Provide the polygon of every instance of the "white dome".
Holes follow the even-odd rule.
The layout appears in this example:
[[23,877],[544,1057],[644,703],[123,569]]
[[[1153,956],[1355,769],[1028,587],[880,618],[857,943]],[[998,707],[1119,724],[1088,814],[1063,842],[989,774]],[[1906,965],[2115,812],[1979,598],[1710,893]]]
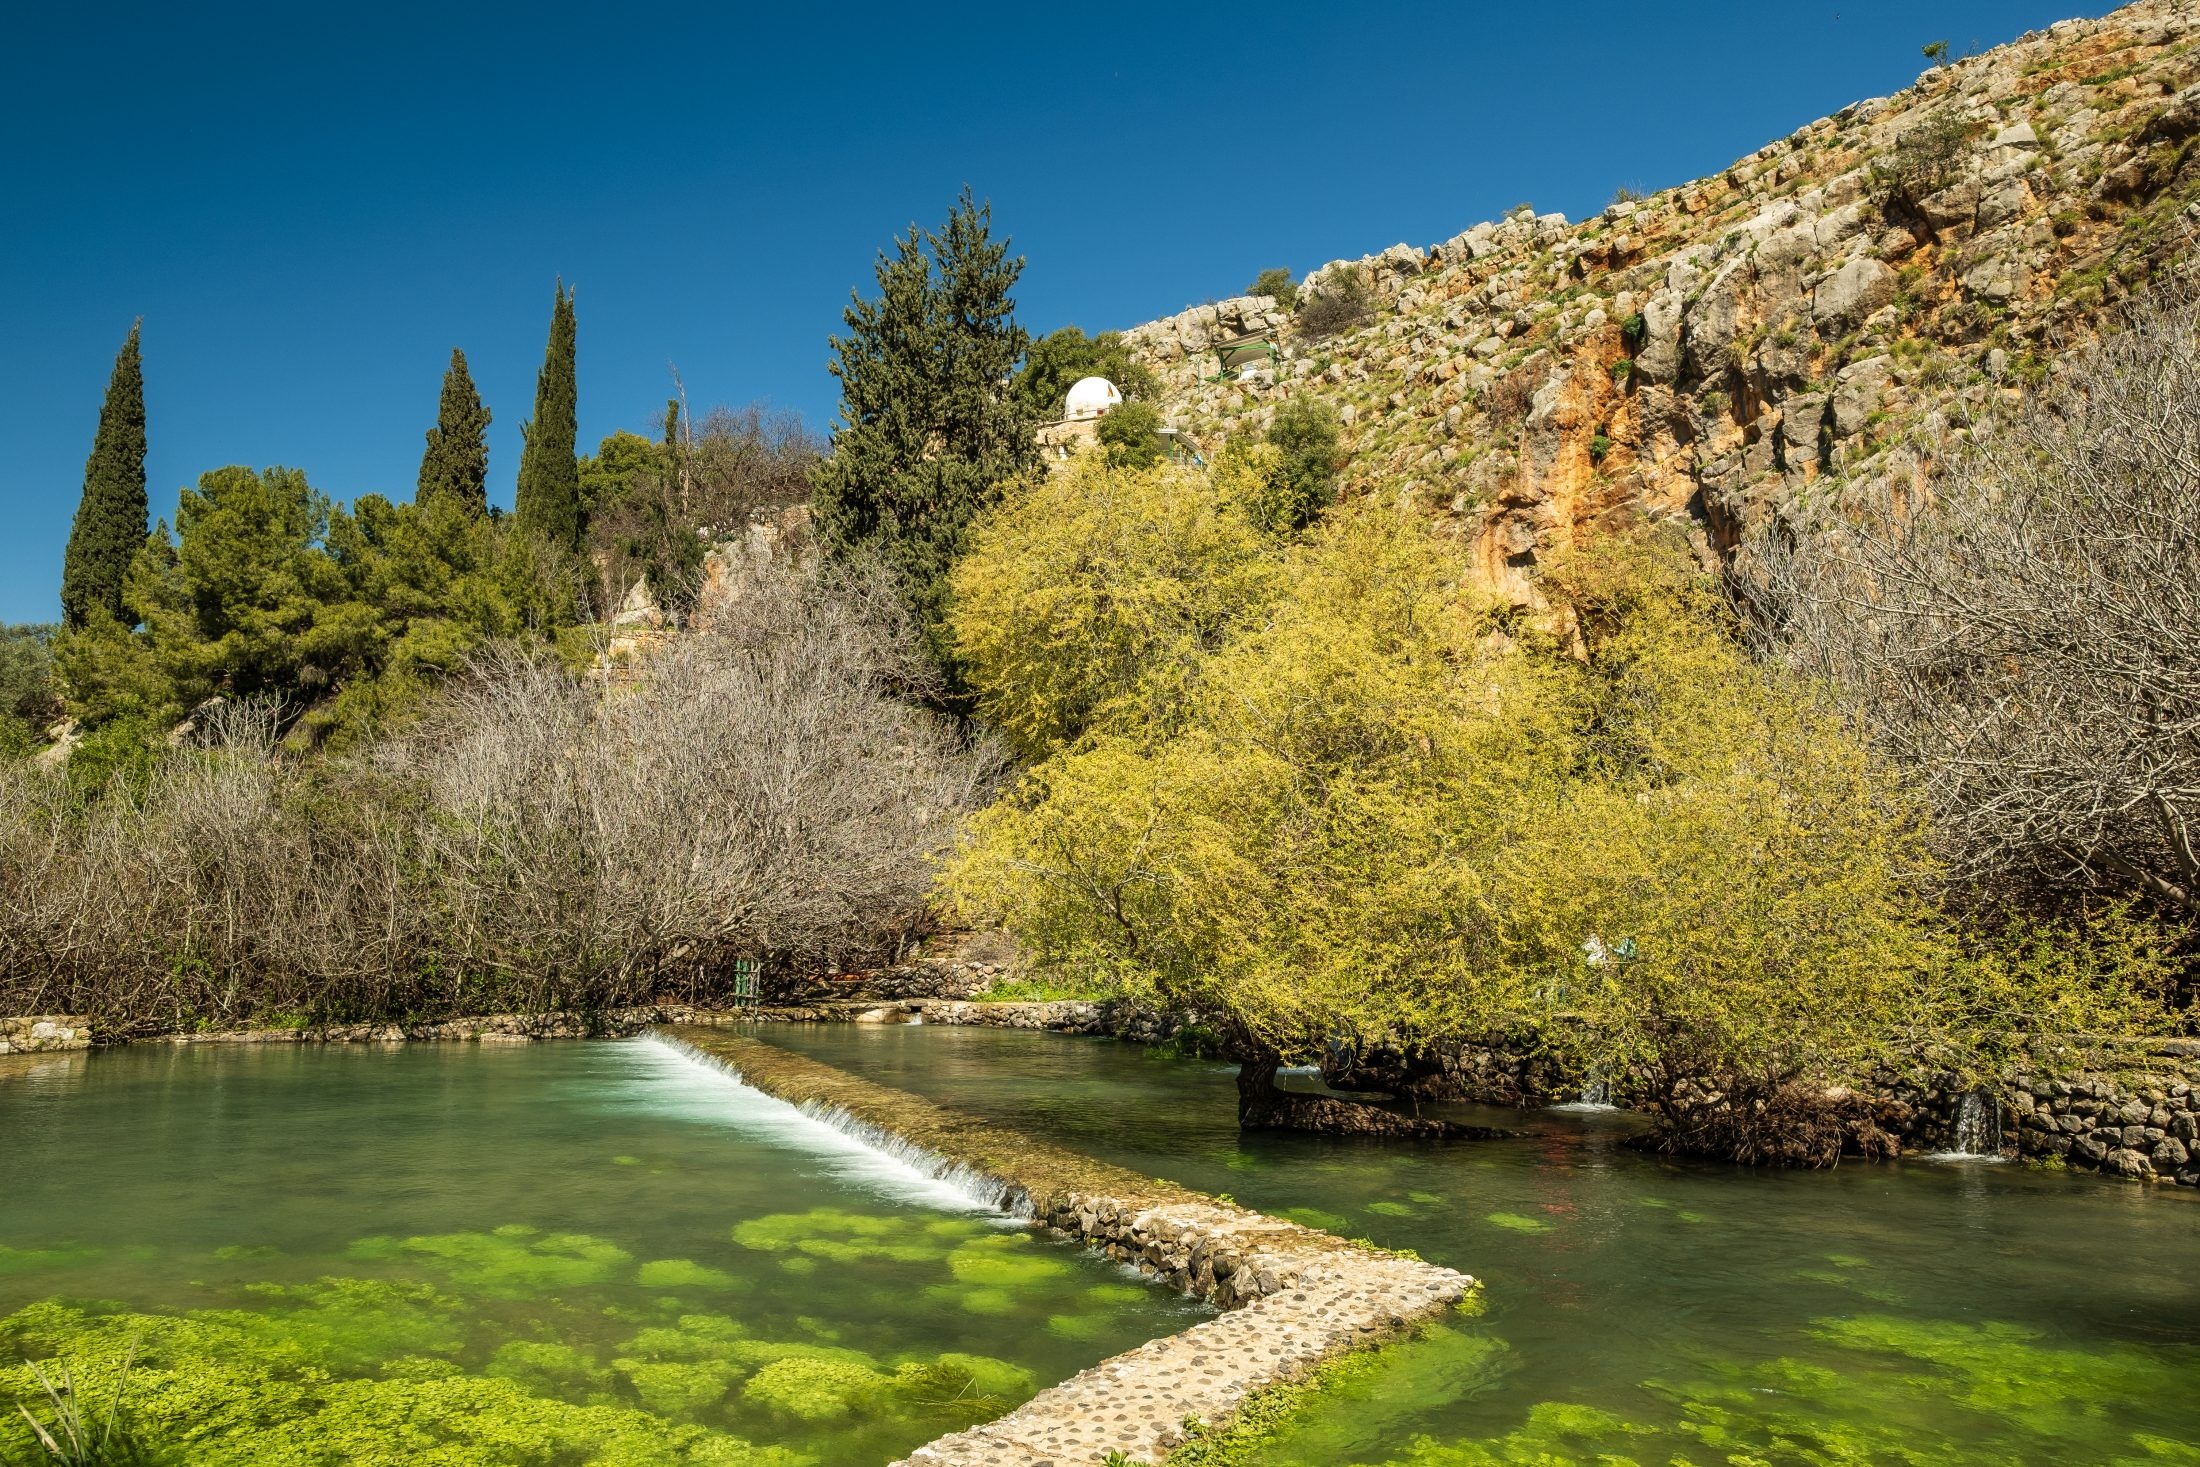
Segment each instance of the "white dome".
[[1096,418],[1122,404],[1122,394],[1113,383],[1102,377],[1085,377],[1074,384],[1067,395],[1066,415],[1069,420],[1087,420]]

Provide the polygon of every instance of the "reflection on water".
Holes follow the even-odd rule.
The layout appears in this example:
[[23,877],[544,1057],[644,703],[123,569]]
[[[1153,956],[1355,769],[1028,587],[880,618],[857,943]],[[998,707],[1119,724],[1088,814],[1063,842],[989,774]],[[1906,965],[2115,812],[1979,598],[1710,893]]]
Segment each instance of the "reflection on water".
[[[98,1389],[138,1340],[130,1400],[174,1461],[198,1464],[423,1462],[459,1467],[596,1462],[836,1466],[887,1461],[929,1437],[991,1415],[1101,1357],[1178,1328],[1201,1312],[1076,1249],[978,1211],[963,1195],[661,1044],[624,1041],[509,1047],[143,1049],[94,1055],[0,1080],[0,1408],[38,1395],[23,1361],[64,1357]],[[20,1420],[0,1428],[0,1461],[31,1450]]]
[[778,1026],[759,1036],[1108,1159],[1472,1272],[1486,1283],[1483,1313],[1349,1375],[1256,1462],[1302,1467],[1384,1463],[1455,1467],[1486,1463],[1803,1464],[2200,1463],[2200,1195],[2007,1166],[1857,1163],[1819,1174],[1660,1159],[1625,1145],[1635,1118],[1596,1112],[1522,1114],[1461,1106],[1427,1110],[1530,1132],[1507,1142],[1406,1143],[1238,1133],[1232,1071],[1209,1062],[1158,1059],[1137,1046],[1028,1031]]

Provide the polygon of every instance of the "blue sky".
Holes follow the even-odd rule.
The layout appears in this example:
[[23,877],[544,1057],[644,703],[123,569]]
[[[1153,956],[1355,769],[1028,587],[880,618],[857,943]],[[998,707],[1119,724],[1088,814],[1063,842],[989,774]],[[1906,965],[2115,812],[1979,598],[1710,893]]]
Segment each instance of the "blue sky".
[[1657,4],[1142,5],[501,7],[397,2],[365,6],[29,6],[12,14],[0,69],[0,596],[0,619],[48,619],[106,374],[133,317],[144,316],[152,507],[161,516],[199,472],[229,463],[296,465],[331,495],[410,494],[449,348],[462,345],[493,413],[491,495],[507,505],[557,277],[577,287],[583,441],[659,412],[676,363],[696,405],[767,399],[826,427],[834,406],[826,339],[881,246],[909,221],[935,222],[967,181],[1030,260],[1019,297],[1027,327],[1121,327],[1240,289],[1263,266],[1307,268],[1403,240],[1424,246],[1524,200],[1579,218],[1624,185],[1650,190],[1700,175],[1855,98],[1893,91],[1916,76],[1927,40],[1980,49],[2072,13],[2070,0]]

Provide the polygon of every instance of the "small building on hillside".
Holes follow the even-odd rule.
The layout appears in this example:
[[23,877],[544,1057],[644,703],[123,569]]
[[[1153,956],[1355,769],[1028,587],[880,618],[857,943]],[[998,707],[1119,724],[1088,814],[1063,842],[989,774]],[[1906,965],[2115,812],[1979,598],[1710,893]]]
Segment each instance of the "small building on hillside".
[[1044,452],[1052,459],[1068,460],[1080,445],[1096,440],[1100,418],[1124,403],[1123,394],[1114,383],[1103,377],[1091,376],[1080,379],[1070,388],[1063,406],[1063,416],[1057,420],[1041,424],[1037,431],[1038,440]]

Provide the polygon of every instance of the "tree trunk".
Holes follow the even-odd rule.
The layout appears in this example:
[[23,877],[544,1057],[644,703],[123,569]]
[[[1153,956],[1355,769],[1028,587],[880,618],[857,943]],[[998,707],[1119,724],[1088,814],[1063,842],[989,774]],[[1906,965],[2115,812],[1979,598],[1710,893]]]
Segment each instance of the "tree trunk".
[[1504,1130],[1401,1115],[1371,1105],[1329,1097],[1282,1091],[1274,1082],[1280,1062],[1273,1056],[1241,1063],[1238,1079],[1240,1127],[1246,1130],[1296,1130],[1330,1134],[1466,1139],[1484,1139],[1518,1134]]

